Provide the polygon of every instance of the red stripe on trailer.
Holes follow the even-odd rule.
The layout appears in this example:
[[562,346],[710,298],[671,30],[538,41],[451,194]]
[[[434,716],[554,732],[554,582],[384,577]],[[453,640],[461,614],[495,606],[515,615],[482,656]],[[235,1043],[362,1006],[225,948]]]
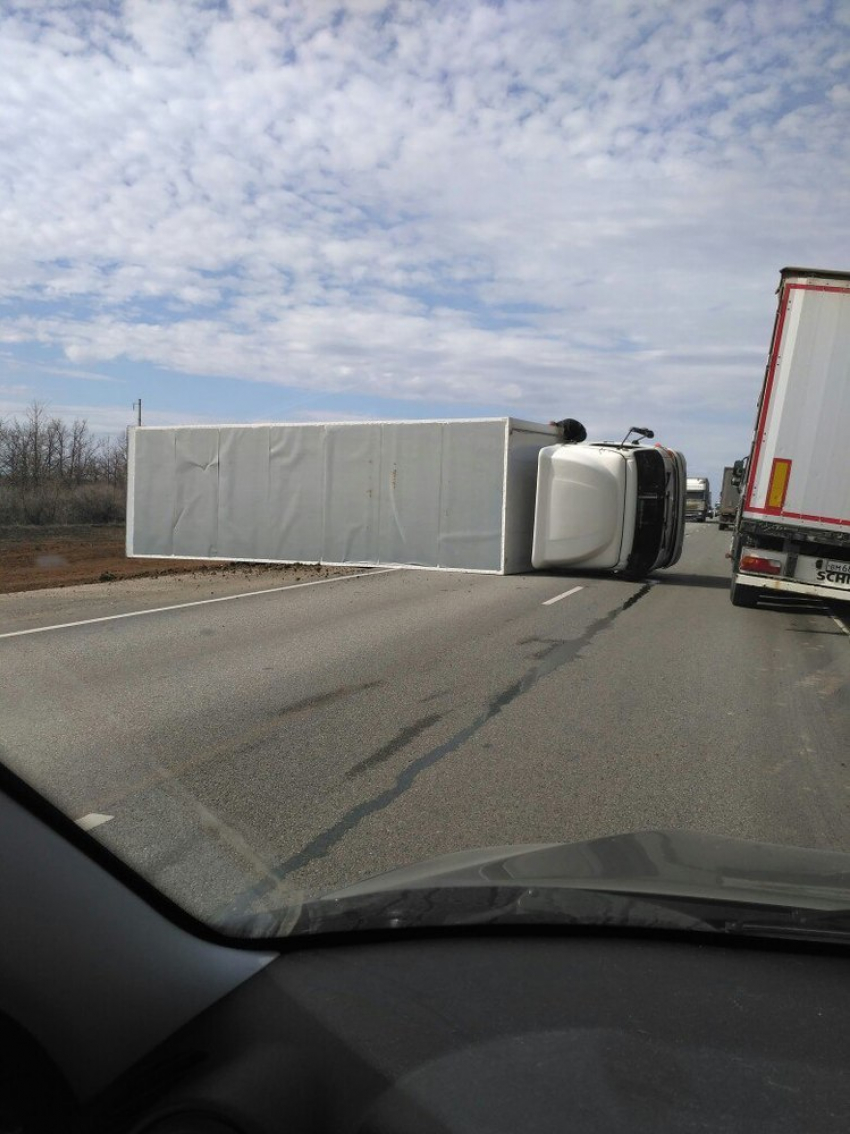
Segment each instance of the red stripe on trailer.
[[[801,284],[785,284],[783,301],[776,329],[761,408],[757,425],[755,446],[751,467],[751,473],[748,477],[747,495],[743,511],[768,514],[768,509],[751,506],[751,502],[755,484],[755,479],[759,472],[759,459],[762,446],[764,430],[771,397],[787,312],[792,291],[838,292],[850,296],[850,288],[825,285]],[[850,525],[850,520],[832,519],[784,513],[789,518],[816,520],[827,523]]]
[[754,491],[756,477],[759,471],[759,461],[763,439],[765,425],[771,397],[787,311],[790,301],[790,286],[787,294],[783,294],[782,305],[776,329],[771,356],[769,363],[764,393],[757,423],[755,448],[752,462],[751,473],[748,477],[747,496],[744,507],[745,511],[756,510],[751,507],[752,496]]
[[788,290],[798,290],[822,292],[841,292],[846,293],[850,292],[850,287],[844,286],[816,285],[790,284],[786,286]]
[[[828,524],[838,525],[850,527],[850,519],[814,515],[788,512],[781,513],[783,519],[793,519]],[[761,507],[749,507],[745,511],[757,514],[776,516],[776,511]]]

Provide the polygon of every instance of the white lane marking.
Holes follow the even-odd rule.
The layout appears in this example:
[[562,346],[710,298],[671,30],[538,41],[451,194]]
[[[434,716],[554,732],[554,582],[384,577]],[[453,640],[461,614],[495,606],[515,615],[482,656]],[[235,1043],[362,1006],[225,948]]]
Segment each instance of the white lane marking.
[[830,616],[835,623],[846,635],[850,636],[850,628],[845,624],[841,618],[834,614],[830,611]]
[[76,627],[154,614],[268,594],[277,593],[282,591],[359,578],[363,578],[399,570],[397,567],[388,568],[287,585],[260,590],[193,601],[157,608],[128,612],[67,623],[2,633],[0,639],[11,638]]
[[569,590],[544,601],[541,605],[551,605],[582,590],[583,586],[577,586]]
[[115,816],[97,813],[90,813],[76,820],[77,825],[84,831],[89,831],[106,823],[112,820]]

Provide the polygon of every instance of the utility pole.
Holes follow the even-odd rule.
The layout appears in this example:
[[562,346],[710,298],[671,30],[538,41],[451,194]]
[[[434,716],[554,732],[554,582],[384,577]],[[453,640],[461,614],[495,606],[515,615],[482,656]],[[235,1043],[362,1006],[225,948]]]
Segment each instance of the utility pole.
[[133,409],[137,411],[137,426],[141,427],[142,423],[142,401],[140,397],[138,400],[133,403]]

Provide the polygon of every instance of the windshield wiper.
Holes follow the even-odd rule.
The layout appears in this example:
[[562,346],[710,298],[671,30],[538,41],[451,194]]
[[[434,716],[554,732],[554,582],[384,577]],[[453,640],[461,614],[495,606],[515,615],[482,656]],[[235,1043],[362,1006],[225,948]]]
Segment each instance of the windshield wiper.
[[738,920],[726,919],[725,932],[735,935],[772,937],[788,939],[803,939],[822,942],[846,944],[850,943],[850,909],[826,910],[811,910],[792,907],[786,909],[772,908],[768,911],[751,910]]
[[420,887],[307,901],[298,908],[243,915],[236,924],[224,917],[220,923],[226,931],[252,937],[313,934],[317,933],[435,928],[458,929],[486,926],[519,926],[536,927],[715,931],[715,927],[698,917],[643,895],[564,887],[493,885],[487,886],[444,886]]
[[555,885],[452,885],[440,884],[315,898],[276,909],[243,913],[238,919],[223,913],[218,924],[227,932],[249,937],[284,937],[343,932],[418,929],[460,929],[487,926],[515,926],[560,928],[686,931],[732,936],[767,937],[850,944],[850,909],[814,910],[796,906],[720,901],[702,896]]

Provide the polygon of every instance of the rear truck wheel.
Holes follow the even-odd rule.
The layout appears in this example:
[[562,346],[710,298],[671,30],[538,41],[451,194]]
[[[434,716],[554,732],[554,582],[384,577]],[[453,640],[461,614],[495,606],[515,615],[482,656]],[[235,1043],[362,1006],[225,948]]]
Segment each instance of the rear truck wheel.
[[731,588],[730,596],[732,604],[737,607],[752,608],[756,607],[758,600],[762,593],[762,589],[733,582]]
[[728,529],[728,524],[722,522],[718,522],[718,529],[722,531]]

